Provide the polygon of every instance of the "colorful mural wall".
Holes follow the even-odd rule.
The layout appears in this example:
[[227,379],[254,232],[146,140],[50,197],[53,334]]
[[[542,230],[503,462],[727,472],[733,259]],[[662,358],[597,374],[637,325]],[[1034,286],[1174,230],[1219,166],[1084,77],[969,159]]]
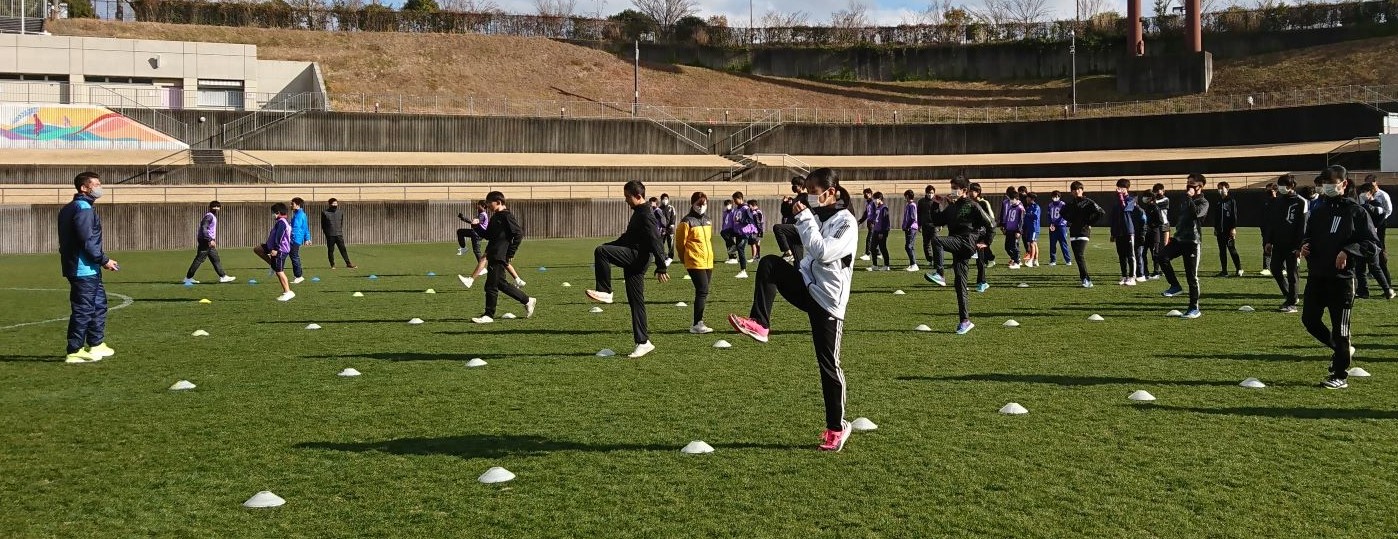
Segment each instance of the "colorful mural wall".
[[31,104],[26,103],[0,103],[0,148],[61,149],[181,150],[189,147],[177,139],[146,126],[104,107],[88,105]]

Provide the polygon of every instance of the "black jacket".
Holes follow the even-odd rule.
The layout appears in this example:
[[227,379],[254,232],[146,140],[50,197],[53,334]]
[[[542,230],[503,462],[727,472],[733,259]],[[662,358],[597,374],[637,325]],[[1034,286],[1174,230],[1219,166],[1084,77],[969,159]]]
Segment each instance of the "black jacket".
[[1168,230],[1171,225],[1169,216],[1170,208],[1170,203],[1168,198],[1163,197],[1158,199],[1151,198],[1144,203],[1144,209],[1146,210],[1147,224],[1147,228],[1153,230]]
[[1175,215],[1176,231],[1172,237],[1172,241],[1192,243],[1200,243],[1202,239],[1202,221],[1207,218],[1209,210],[1209,201],[1203,196],[1197,196],[1192,198],[1185,196],[1177,206],[1178,210]]
[[508,209],[496,212],[491,216],[489,226],[486,227],[484,238],[488,241],[485,254],[489,262],[496,262],[507,263],[514,258],[521,243],[524,238],[524,231],[518,220]]
[[1263,229],[1264,243],[1272,245],[1274,252],[1279,251],[1287,252],[1294,251],[1300,244],[1305,235],[1307,201],[1294,192],[1284,196],[1279,196],[1274,200],[1268,203]]
[[1069,230],[1069,238],[1090,237],[1091,231],[1091,225],[1095,223],[1105,215],[1105,211],[1094,201],[1085,196],[1068,200],[1062,211],[1062,216],[1068,222]]
[[935,237],[937,232],[938,225],[934,221],[933,215],[939,211],[937,202],[930,196],[925,196],[918,199],[916,203],[917,213],[917,221],[920,229],[926,237]]
[[1214,219],[1213,223],[1216,235],[1220,235],[1237,227],[1236,200],[1230,196],[1229,197],[1221,198],[1217,205],[1217,210],[1214,215]]
[[793,224],[795,221],[792,209],[794,205],[794,199],[787,197],[782,200],[779,210],[781,218],[781,224]]
[[948,235],[954,237],[961,237],[973,242],[986,230],[994,228],[994,223],[980,204],[966,197],[962,197],[944,209],[935,209],[931,216],[931,222],[933,226],[946,226]]
[[322,212],[321,227],[324,235],[328,237],[335,236],[343,236],[343,231],[344,213],[337,209],[328,208]]
[[657,274],[667,273],[667,268],[664,261],[665,251],[664,246],[658,233],[658,223],[655,213],[649,204],[641,204],[634,208],[626,229],[618,239],[607,244],[630,248],[640,252],[643,256],[648,255],[654,258]]
[[[1354,277],[1353,269],[1377,253],[1377,236],[1369,215],[1357,202],[1347,197],[1328,198],[1312,211],[1307,222],[1303,244],[1308,244],[1310,253],[1307,259],[1308,278],[1334,278],[1349,279]],[[1341,250],[1348,254],[1348,264],[1344,270],[1336,270],[1335,261]]]

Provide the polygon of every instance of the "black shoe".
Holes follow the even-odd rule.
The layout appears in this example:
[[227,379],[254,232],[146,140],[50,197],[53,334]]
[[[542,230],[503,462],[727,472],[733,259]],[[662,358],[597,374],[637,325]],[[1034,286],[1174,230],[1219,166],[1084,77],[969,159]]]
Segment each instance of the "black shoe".
[[1214,275],[1214,277],[1219,278],[1225,278],[1230,277],[1231,274],[1225,271],[1221,271]]

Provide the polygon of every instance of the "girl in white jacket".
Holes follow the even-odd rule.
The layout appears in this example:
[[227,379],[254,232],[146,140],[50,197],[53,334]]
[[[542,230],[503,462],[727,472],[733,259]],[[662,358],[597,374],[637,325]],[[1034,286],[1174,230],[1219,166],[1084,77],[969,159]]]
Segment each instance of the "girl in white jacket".
[[736,330],[760,342],[768,342],[772,306],[778,293],[793,305],[807,313],[811,326],[816,358],[819,365],[826,413],[826,429],[819,449],[827,451],[840,451],[851,433],[850,426],[844,419],[846,388],[839,358],[845,312],[849,300],[854,258],[858,247],[858,222],[849,210],[849,193],[839,185],[833,169],[823,168],[812,172],[806,179],[806,195],[793,204],[795,223],[805,254],[796,267],[775,254],[764,257],[758,265],[753,302],[749,318],[731,314],[729,320]]

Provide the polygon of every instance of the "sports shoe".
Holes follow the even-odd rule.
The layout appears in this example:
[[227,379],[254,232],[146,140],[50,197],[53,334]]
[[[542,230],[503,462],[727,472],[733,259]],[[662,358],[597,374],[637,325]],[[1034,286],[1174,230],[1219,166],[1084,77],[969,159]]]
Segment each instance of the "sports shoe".
[[237,277],[226,275],[219,279],[219,283],[227,283],[236,281]]
[[924,274],[925,280],[926,280],[939,286],[946,286],[947,284],[946,280],[942,275],[931,272]]
[[300,284],[304,282],[305,281],[304,277],[296,277],[290,282],[293,284]]
[[284,302],[288,301],[297,296],[293,291],[288,291],[277,297],[277,301]]
[[920,271],[920,267],[916,264],[913,264],[908,266],[905,270],[905,271],[910,272],[916,272]]
[[467,248],[459,248],[457,251],[457,256],[462,256],[467,252]]
[[1188,319],[1196,319],[1202,316],[1202,313],[1199,309],[1195,308],[1194,309],[1190,309],[1182,315],[1183,318]]
[[1073,264],[1073,262],[1072,261],[1068,261],[1064,263],[1066,264],[1064,265],[1068,266],[1072,266]]
[[593,290],[586,290],[585,293],[589,299],[605,304],[613,304],[613,293],[608,293],[600,292]]
[[1019,269],[1023,266],[1016,262],[1012,262],[1008,264],[1008,269],[1015,270]]
[[104,343],[100,343],[97,345],[93,346],[88,349],[88,354],[94,357],[94,360],[99,360],[104,358],[113,356],[116,354],[115,350],[111,348]]
[[1398,291],[1391,289],[1383,293],[1383,297],[1387,300],[1391,300],[1398,296]]
[[841,451],[853,430],[849,422],[841,420],[843,429],[838,431],[826,429],[824,433],[819,449],[822,451],[837,452]]
[[1296,313],[1298,310],[1296,306],[1292,305],[1284,305],[1278,308],[1278,312],[1283,313]]
[[859,259],[862,261],[870,261],[871,259],[870,255],[865,254],[867,255],[862,255]]
[[494,322],[494,319],[489,316],[484,315],[472,318],[471,321],[476,324],[489,324]]
[[965,320],[961,321],[954,332],[958,335],[964,335],[970,332],[976,325],[969,320]]
[[970,260],[976,260],[979,258],[979,254],[974,252],[970,258]]
[[458,274],[458,278],[465,288],[469,289],[473,286],[474,282],[474,278],[468,277],[464,275]]
[[744,271],[739,271],[735,276],[736,279],[745,279],[749,278],[748,272]]
[[1229,272],[1224,271],[1220,271],[1214,275],[1214,277],[1221,278],[1226,278],[1230,276]]
[[1126,286],[1136,286],[1137,284],[1137,279],[1133,278],[1128,278],[1122,283]]
[[1171,286],[1161,293],[1162,297],[1173,297],[1181,293],[1183,289],[1177,286]]
[[537,304],[537,298],[532,297],[525,303],[526,311],[526,319],[531,318],[534,314]]
[[628,357],[633,358],[640,358],[655,350],[656,347],[648,341],[644,343],[638,344],[635,349]]
[[519,288],[525,287],[527,283],[521,278],[517,278],[516,277],[515,282],[516,287],[521,287]]
[[1051,267],[1056,266],[1059,264],[1055,261],[1051,261],[1050,265]]
[[347,264],[346,268],[347,267],[349,269],[357,269],[358,266],[353,264]]
[[710,328],[702,321],[691,327],[689,331],[692,334],[705,334],[712,333],[714,330]]
[[1082,282],[1082,287],[1085,288],[1093,288],[1093,284],[1090,279],[1083,279]]
[[75,352],[67,354],[65,358],[65,363],[70,364],[84,363],[88,362],[99,361],[100,359],[93,356],[87,351],[81,349]]
[[1236,271],[1237,278],[1238,277],[1242,277],[1245,275],[1245,271],[1240,269]]
[[992,260],[990,260],[986,262],[986,267],[988,268],[992,268],[996,265],[996,261]]
[[725,261],[725,264],[735,265],[738,264],[738,260],[734,258],[730,258]]
[[1259,271],[1259,276],[1269,277],[1273,276],[1273,273],[1268,269],[1263,269]]
[[1120,279],[1119,280],[1118,285],[1123,286],[1127,285],[1126,284],[1126,279],[1124,278]]
[[987,291],[990,286],[988,283],[978,283],[976,289],[977,293],[983,293]]
[[795,264],[795,259],[793,255],[789,253],[784,255],[783,254],[782,259],[789,263]]
[[665,261],[665,263],[667,266],[673,263],[673,258],[666,258]]
[[891,271],[891,266],[887,265],[885,265],[880,267],[879,271],[885,271],[883,272]]
[[1337,378],[1333,377],[1329,377],[1321,383],[1321,386],[1326,389],[1346,389],[1349,387],[1346,379]]
[[750,337],[759,342],[766,343],[769,341],[769,329],[764,327],[753,319],[736,315],[729,315],[729,321],[733,328],[739,332]]
[[182,284],[187,285],[200,284],[200,282],[194,279],[190,278],[187,278],[183,279]]

